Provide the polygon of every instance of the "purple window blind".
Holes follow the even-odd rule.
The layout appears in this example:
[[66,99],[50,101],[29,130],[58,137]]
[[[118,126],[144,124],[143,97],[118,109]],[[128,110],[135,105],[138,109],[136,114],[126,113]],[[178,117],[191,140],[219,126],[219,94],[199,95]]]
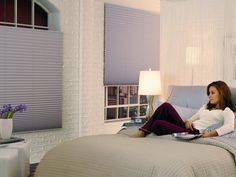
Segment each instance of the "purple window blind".
[[62,76],[63,54],[63,38],[61,32],[39,30],[35,30],[24,28],[15,28],[3,26],[0,26],[0,108],[4,104],[11,104],[15,105],[19,103],[25,103],[27,106],[27,112],[15,114],[13,119],[14,123],[13,131],[25,131],[45,129],[54,128],[58,128],[62,126],[61,115],[62,117]]
[[116,5],[109,4],[105,4],[105,23],[104,58],[104,85],[109,85],[138,84],[139,71],[143,70],[147,70],[150,68],[153,70],[159,70],[160,66],[159,62],[160,58],[160,16],[158,13],[154,13],[142,10],[135,9]]

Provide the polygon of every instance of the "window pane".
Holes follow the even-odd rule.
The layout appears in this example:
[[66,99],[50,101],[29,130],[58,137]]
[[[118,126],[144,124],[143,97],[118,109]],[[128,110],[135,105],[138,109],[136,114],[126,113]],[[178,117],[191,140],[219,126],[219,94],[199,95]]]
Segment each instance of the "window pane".
[[48,22],[48,15],[46,11],[44,11],[44,9],[40,7],[36,2],[34,6],[35,8],[35,25],[39,26],[43,26],[47,27],[48,25],[47,26]]
[[119,108],[118,114],[118,118],[127,118],[127,109],[129,108],[125,107],[120,107],[122,108]]
[[128,87],[126,86],[120,86],[119,89],[119,104],[128,104]]
[[140,104],[147,104],[147,96],[145,96],[141,95],[140,98]]
[[[139,96],[138,93],[138,86],[136,85],[115,85],[113,86],[105,86],[105,101],[104,99],[105,105],[105,120],[120,119],[140,116],[144,117],[146,116],[147,104],[147,97],[145,96]],[[140,105],[140,100],[141,102],[142,105]]]
[[137,104],[138,102],[138,86],[130,86],[130,104]]
[[14,0],[0,0],[0,22],[9,22],[14,23]]
[[29,24],[30,26],[31,22],[31,0],[18,0],[17,3],[17,23],[25,24]]
[[146,116],[147,106],[140,106],[140,116]]
[[138,115],[138,107],[136,106],[134,107],[130,107],[129,112],[129,117],[137,117]]
[[107,108],[107,120],[114,119],[116,119],[116,114],[117,110],[116,112],[117,108]]
[[117,105],[117,87],[108,87],[108,105]]

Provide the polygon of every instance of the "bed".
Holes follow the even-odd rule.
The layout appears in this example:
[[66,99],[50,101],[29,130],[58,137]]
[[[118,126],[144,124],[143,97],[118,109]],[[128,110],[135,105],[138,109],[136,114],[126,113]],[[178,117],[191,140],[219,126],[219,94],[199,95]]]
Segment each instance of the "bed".
[[[48,152],[41,161],[36,171],[35,177],[236,177],[236,137],[234,132],[222,137],[206,138],[200,138],[186,141],[177,139],[170,135],[158,136],[151,134],[144,138],[133,138],[128,136],[138,130],[138,127],[132,127],[122,130],[116,134],[106,135],[98,135],[82,137],[61,144]],[[185,86],[171,86],[169,92],[167,101],[171,102],[182,115],[184,118],[195,112],[207,99],[205,95],[206,91],[204,86],[195,87]],[[233,88],[233,99],[236,91]],[[191,97],[187,96],[191,93]]]

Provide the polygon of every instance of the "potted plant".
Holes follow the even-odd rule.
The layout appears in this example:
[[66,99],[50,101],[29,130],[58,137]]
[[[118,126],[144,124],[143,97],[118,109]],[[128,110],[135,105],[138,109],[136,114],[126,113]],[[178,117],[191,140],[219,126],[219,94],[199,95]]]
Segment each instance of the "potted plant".
[[13,125],[13,121],[12,119],[15,113],[18,112],[23,112],[27,109],[26,108],[25,104],[20,104],[14,107],[14,108],[10,105],[12,104],[6,104],[4,105],[3,106],[1,110],[0,108],[0,135],[2,139],[10,139],[10,138],[12,134]]

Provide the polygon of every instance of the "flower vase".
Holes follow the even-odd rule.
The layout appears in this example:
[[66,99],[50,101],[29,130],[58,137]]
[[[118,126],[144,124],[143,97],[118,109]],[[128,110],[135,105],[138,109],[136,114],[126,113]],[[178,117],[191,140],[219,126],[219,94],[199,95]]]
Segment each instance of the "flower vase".
[[0,135],[2,139],[10,139],[12,134],[13,126],[13,120],[12,118],[10,119],[0,119]]

